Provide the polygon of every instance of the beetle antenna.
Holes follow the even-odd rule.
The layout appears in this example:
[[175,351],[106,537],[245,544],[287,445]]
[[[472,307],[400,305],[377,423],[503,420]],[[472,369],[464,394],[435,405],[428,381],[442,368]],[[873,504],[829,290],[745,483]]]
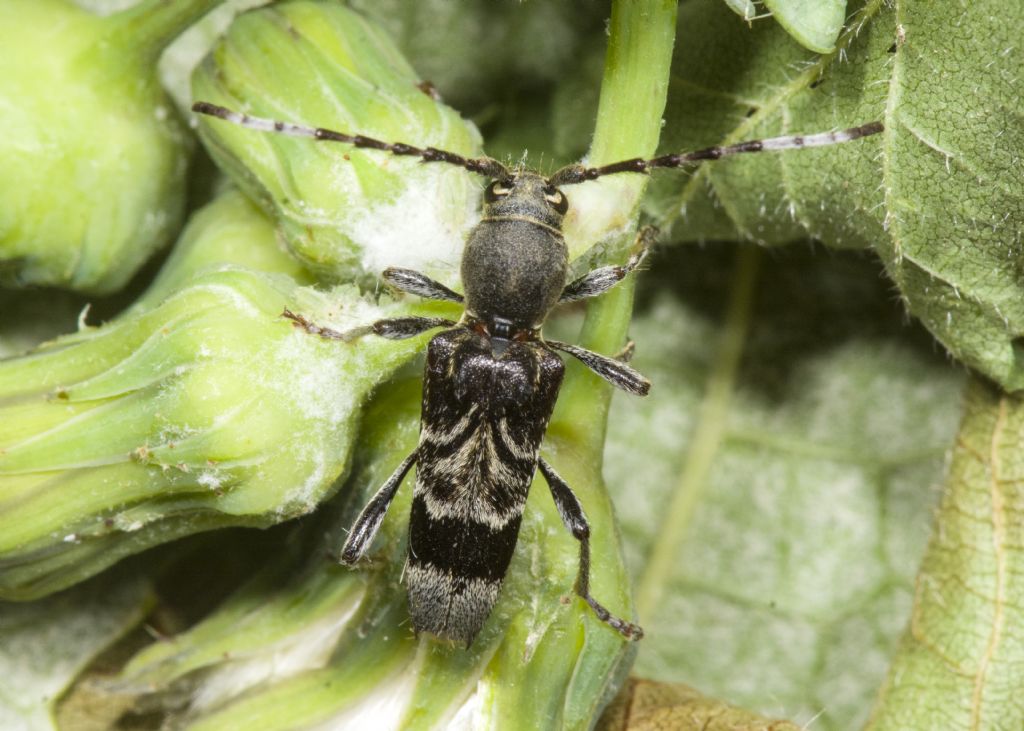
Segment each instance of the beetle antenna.
[[507,179],[510,172],[498,161],[490,157],[468,158],[452,152],[431,147],[422,148],[401,142],[389,143],[361,135],[350,135],[342,132],[252,116],[207,102],[200,101],[193,104],[192,111],[197,113],[214,117],[251,129],[322,141],[346,143],[358,148],[385,151],[397,156],[419,157],[424,163],[441,162],[457,166],[492,179]]
[[653,169],[682,167],[741,153],[794,149],[824,146],[847,142],[882,132],[884,127],[881,121],[871,123],[839,131],[827,132],[803,136],[795,135],[748,141],[725,146],[710,147],[694,151],[665,155],[650,159],[634,158],[598,167],[588,167],[579,164],[569,165],[555,172],[548,180],[552,185],[559,186],[576,184],[613,174],[626,173],[647,173]]

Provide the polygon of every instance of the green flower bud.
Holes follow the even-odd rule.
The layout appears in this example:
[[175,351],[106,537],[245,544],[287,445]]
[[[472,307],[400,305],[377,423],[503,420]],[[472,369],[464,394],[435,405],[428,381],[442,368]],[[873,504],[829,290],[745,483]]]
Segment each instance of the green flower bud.
[[[463,231],[475,220],[480,183],[469,172],[445,164],[422,164],[416,159],[357,149],[343,143],[323,142],[248,129],[217,119],[202,119],[199,132],[216,160],[244,190],[271,212],[292,251],[318,275],[335,279],[348,279],[395,265],[449,275],[461,251]],[[423,90],[420,80],[381,30],[339,3],[299,1],[276,4],[239,16],[193,77],[193,97],[257,116],[356,133],[390,142],[400,141],[419,146],[431,145],[466,155],[479,155],[480,137],[473,126]]]
[[[412,493],[410,480],[399,490],[377,537],[372,558],[353,571],[332,561],[356,513],[417,442],[420,386],[418,374],[389,384],[367,410],[351,479],[321,522],[303,526],[299,535],[289,536],[275,563],[259,568],[251,581],[195,626],[169,641],[150,644],[130,661],[110,691],[148,697],[140,704],[171,713],[189,729],[211,731],[255,727],[268,731],[317,728],[499,728],[505,730],[549,728],[587,729],[628,664],[636,647],[598,620],[588,605],[571,593],[578,561],[578,543],[564,528],[542,477],[532,486],[516,551],[495,610],[470,648],[412,634],[401,578]],[[629,615],[629,590],[618,549],[611,508],[601,484],[599,460],[575,439],[564,436],[567,425],[556,420],[548,454],[586,504],[594,538],[592,572],[594,590],[613,607]]]
[[0,362],[0,598],[30,599],[75,583],[129,554],[183,535],[229,525],[264,526],[312,511],[346,467],[361,404],[369,390],[423,343],[421,338],[398,344],[374,338],[355,345],[325,341],[297,329],[279,315],[286,306],[339,330],[397,312],[398,307],[369,305],[350,285],[327,293],[297,286],[289,277],[229,268],[201,274],[152,309],[132,312],[109,324],[56,341],[25,356]]
[[314,284],[311,276],[282,246],[272,223],[262,212],[237,190],[229,190],[194,215],[155,280],[134,305],[132,309],[147,309],[157,305],[180,289],[199,273],[227,266],[241,267],[262,272],[286,274],[298,283],[305,285]]
[[60,286],[94,294],[118,290],[156,249],[164,245],[180,226],[184,202],[184,181],[191,141],[156,78],[156,61],[162,49],[182,30],[221,0],[146,0],[138,6],[106,18],[97,17],[64,0],[5,0],[0,6],[0,104],[5,129],[0,137],[0,277],[6,284]]

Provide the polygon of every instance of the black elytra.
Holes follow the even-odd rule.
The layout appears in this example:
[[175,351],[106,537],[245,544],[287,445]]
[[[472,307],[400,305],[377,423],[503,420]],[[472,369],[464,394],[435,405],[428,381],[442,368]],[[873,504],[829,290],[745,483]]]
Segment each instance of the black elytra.
[[541,327],[554,306],[603,294],[640,266],[656,231],[644,228],[626,264],[600,267],[567,284],[568,253],[561,227],[570,202],[560,188],[610,175],[692,165],[740,153],[794,149],[847,142],[883,131],[879,121],[840,131],[763,139],[646,159],[636,158],[598,167],[570,165],[547,177],[525,169],[511,170],[490,157],[468,158],[456,153],[251,116],[199,101],[192,110],[252,129],[338,143],[457,166],[489,178],[481,221],[469,232],[461,264],[463,296],[413,270],[389,268],[381,276],[394,287],[422,297],[463,303],[465,310],[458,323],[444,318],[410,317],[386,319],[343,332],[322,327],[286,309],[283,315],[313,335],[346,342],[370,334],[398,340],[443,327],[427,346],[418,447],[400,465],[359,514],[342,549],[341,562],[352,565],[367,551],[399,486],[414,464],[418,466],[409,525],[408,559],[404,574],[413,629],[470,646],[492,611],[515,548],[529,487],[537,470],[544,476],[563,522],[580,544],[579,567],[574,589],[600,620],[629,640],[641,639],[642,628],[611,613],[589,593],[590,529],[581,504],[571,488],[540,455],[540,447],[556,402],[565,367],[556,350],[573,356],[610,383],[632,394],[646,395],[651,384],[623,361],[541,337]]

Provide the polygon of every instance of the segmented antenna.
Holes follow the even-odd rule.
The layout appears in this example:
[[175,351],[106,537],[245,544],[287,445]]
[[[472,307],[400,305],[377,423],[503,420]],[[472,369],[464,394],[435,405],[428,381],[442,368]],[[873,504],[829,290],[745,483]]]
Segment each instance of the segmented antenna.
[[358,148],[385,151],[397,156],[419,157],[425,163],[440,162],[458,166],[493,179],[508,179],[511,175],[502,164],[490,157],[467,158],[455,153],[431,147],[421,148],[401,142],[389,143],[361,135],[352,135],[328,129],[311,127],[247,115],[211,103],[199,101],[193,104],[191,111],[218,118],[251,129],[322,141],[346,143]]
[[727,156],[744,153],[817,147],[847,142],[882,132],[884,127],[880,121],[839,131],[819,133],[805,136],[794,135],[742,142],[726,146],[717,146],[689,152],[670,154],[650,159],[634,158],[598,167],[587,167],[577,164],[567,166],[555,172],[549,179],[550,184],[557,186],[576,184],[608,175],[623,173],[645,173],[658,168],[676,168],[709,160],[716,160]]

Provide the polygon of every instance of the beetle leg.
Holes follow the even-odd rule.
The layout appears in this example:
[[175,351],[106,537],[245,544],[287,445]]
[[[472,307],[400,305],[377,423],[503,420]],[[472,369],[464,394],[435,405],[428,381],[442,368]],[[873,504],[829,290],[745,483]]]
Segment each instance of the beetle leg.
[[389,318],[376,321],[368,325],[358,327],[342,332],[317,325],[303,316],[285,309],[282,316],[293,321],[296,326],[302,328],[307,332],[328,339],[350,342],[364,335],[373,334],[395,340],[413,337],[433,328],[453,326],[455,322],[446,318],[420,317]]
[[614,385],[628,392],[638,395],[647,395],[651,383],[637,371],[621,360],[610,358],[574,345],[558,341],[547,340],[545,342],[549,347],[566,352],[578,359],[591,370]]
[[638,232],[634,247],[634,252],[624,266],[614,265],[601,267],[593,270],[569,284],[564,289],[558,301],[559,305],[597,296],[607,291],[617,284],[640,265],[648,254],[650,247],[658,233],[657,228],[646,226]]
[[575,592],[586,601],[598,618],[627,638],[634,641],[642,638],[644,632],[640,626],[621,619],[612,614],[589,593],[590,552],[589,545],[590,528],[579,500],[568,485],[542,457],[539,461],[539,468],[548,484],[557,509],[565,525],[580,543],[580,557],[578,573],[574,588]]
[[389,267],[382,272],[381,277],[390,284],[399,290],[428,299],[453,301],[459,303],[463,302],[463,296],[455,292],[438,282],[414,270],[393,267]]
[[342,564],[351,565],[358,561],[366,551],[379,529],[389,506],[405,476],[417,460],[419,450],[414,450],[400,465],[366,505],[354,523],[343,547],[340,560]]

